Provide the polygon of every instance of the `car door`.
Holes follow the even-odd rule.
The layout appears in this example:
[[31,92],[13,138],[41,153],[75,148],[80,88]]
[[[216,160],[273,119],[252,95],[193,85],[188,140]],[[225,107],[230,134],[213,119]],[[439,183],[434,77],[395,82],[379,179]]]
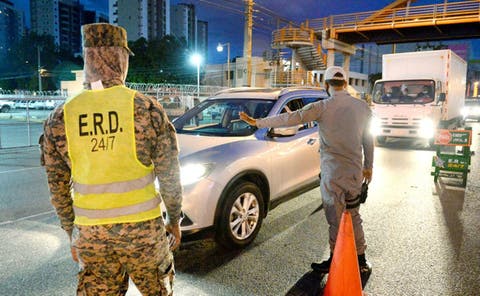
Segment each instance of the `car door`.
[[[303,186],[317,181],[320,170],[319,149],[318,125],[313,121],[299,126],[296,134],[292,136],[279,137],[271,136],[271,141],[276,147],[273,149],[272,162],[273,173],[278,184],[271,184],[272,198],[278,197],[289,193],[298,189]],[[297,111],[310,101],[315,101],[311,98],[307,99],[298,97],[287,100],[278,113]]]

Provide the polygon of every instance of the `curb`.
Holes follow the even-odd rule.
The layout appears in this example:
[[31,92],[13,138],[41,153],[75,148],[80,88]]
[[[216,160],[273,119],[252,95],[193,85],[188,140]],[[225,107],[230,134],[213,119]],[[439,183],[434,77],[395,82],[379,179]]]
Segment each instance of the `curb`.
[[[0,119],[7,120],[12,120],[26,122],[28,121],[24,115],[18,115],[10,113],[0,113]],[[41,123],[46,120],[46,118],[44,119],[38,118],[35,116],[30,116],[30,122]]]

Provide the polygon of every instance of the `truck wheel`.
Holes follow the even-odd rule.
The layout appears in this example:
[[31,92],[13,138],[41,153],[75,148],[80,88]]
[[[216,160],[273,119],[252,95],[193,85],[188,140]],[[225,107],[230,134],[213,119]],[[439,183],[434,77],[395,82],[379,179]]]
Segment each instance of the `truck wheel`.
[[216,237],[216,241],[225,247],[231,249],[242,248],[250,244],[256,237],[260,229],[263,220],[264,206],[262,193],[256,184],[249,182],[242,182],[235,185],[228,193],[223,205],[217,225]]
[[384,145],[386,142],[386,138],[388,137],[384,136],[378,136],[377,135],[376,140],[377,145]]

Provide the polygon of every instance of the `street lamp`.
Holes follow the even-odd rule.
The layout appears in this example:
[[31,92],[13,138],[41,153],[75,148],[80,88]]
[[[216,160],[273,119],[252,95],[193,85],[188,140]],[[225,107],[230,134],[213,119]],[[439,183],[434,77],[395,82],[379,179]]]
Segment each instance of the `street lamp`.
[[39,90],[41,93],[42,89],[42,77],[41,79],[42,71],[43,69],[41,68],[40,57],[40,48],[41,47],[37,46],[37,60],[38,82]]
[[197,98],[200,99],[200,94],[199,96],[200,90],[200,65],[202,61],[202,56],[197,53],[196,53],[191,56],[190,60],[192,64],[196,65],[197,69]]
[[223,43],[219,43],[217,46],[217,52],[222,52],[223,50],[223,46],[227,46],[227,86],[230,87],[230,43],[229,42],[222,44]]

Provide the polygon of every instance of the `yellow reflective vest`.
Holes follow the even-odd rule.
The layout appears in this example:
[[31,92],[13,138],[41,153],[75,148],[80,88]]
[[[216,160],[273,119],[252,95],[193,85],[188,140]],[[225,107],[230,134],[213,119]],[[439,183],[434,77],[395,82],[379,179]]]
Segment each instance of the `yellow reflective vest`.
[[137,159],[135,138],[134,119],[134,100],[135,92],[123,86],[115,86],[110,88],[101,90],[87,90],[68,100],[64,106],[65,126],[69,157],[71,161],[72,186],[73,204],[75,215],[75,224],[84,225],[93,225],[136,222],[148,220],[161,216],[160,199],[155,189],[153,165],[146,166]]

